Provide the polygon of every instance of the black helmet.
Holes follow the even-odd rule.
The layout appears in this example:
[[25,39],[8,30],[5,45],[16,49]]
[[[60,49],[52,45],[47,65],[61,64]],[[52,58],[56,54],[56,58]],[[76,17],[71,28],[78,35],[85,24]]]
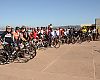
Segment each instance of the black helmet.
[[17,27],[16,26],[15,30],[19,30],[21,28]]
[[24,26],[22,26],[21,29],[26,29],[26,27]]

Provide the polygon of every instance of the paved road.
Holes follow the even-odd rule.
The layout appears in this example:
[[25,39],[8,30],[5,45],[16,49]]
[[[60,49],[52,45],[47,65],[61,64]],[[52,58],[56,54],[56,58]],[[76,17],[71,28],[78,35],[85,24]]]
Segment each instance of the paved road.
[[99,41],[97,42],[92,42],[88,43],[86,42],[81,44],[77,44],[71,45],[73,44],[67,45],[62,45],[59,49],[49,48],[45,50],[38,51],[38,53],[36,57],[32,60],[31,60],[27,63],[14,63],[6,65],[0,65],[0,80],[100,80],[100,43]]

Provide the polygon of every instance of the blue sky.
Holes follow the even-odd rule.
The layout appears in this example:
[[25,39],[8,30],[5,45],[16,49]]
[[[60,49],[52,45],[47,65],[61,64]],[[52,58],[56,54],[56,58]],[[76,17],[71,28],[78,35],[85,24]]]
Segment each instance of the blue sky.
[[63,25],[70,25],[83,24],[87,24],[91,23],[90,24],[95,22],[95,18],[99,18],[100,16],[100,0],[0,0],[0,24],[1,26],[10,25],[15,26],[20,25],[37,26],[45,26],[49,24],[50,23],[51,23],[56,26]]

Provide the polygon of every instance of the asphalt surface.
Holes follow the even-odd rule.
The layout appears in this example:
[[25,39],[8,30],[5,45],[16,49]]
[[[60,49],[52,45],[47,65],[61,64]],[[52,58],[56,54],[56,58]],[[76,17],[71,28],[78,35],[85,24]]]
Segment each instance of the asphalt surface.
[[95,41],[93,42],[89,42],[91,43],[85,42],[81,44],[75,44],[65,45],[67,44],[61,45],[62,46],[58,49],[52,48],[49,48],[45,50],[38,50],[37,52],[37,56],[33,59],[26,63],[13,63],[5,65],[0,65],[0,80],[100,80],[100,41]]

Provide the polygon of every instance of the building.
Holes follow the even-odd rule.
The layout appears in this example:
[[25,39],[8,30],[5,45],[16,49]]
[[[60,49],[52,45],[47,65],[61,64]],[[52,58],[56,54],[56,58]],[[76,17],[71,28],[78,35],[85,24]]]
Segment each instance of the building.
[[99,34],[100,32],[100,18],[96,18],[95,21],[96,29],[97,27]]

